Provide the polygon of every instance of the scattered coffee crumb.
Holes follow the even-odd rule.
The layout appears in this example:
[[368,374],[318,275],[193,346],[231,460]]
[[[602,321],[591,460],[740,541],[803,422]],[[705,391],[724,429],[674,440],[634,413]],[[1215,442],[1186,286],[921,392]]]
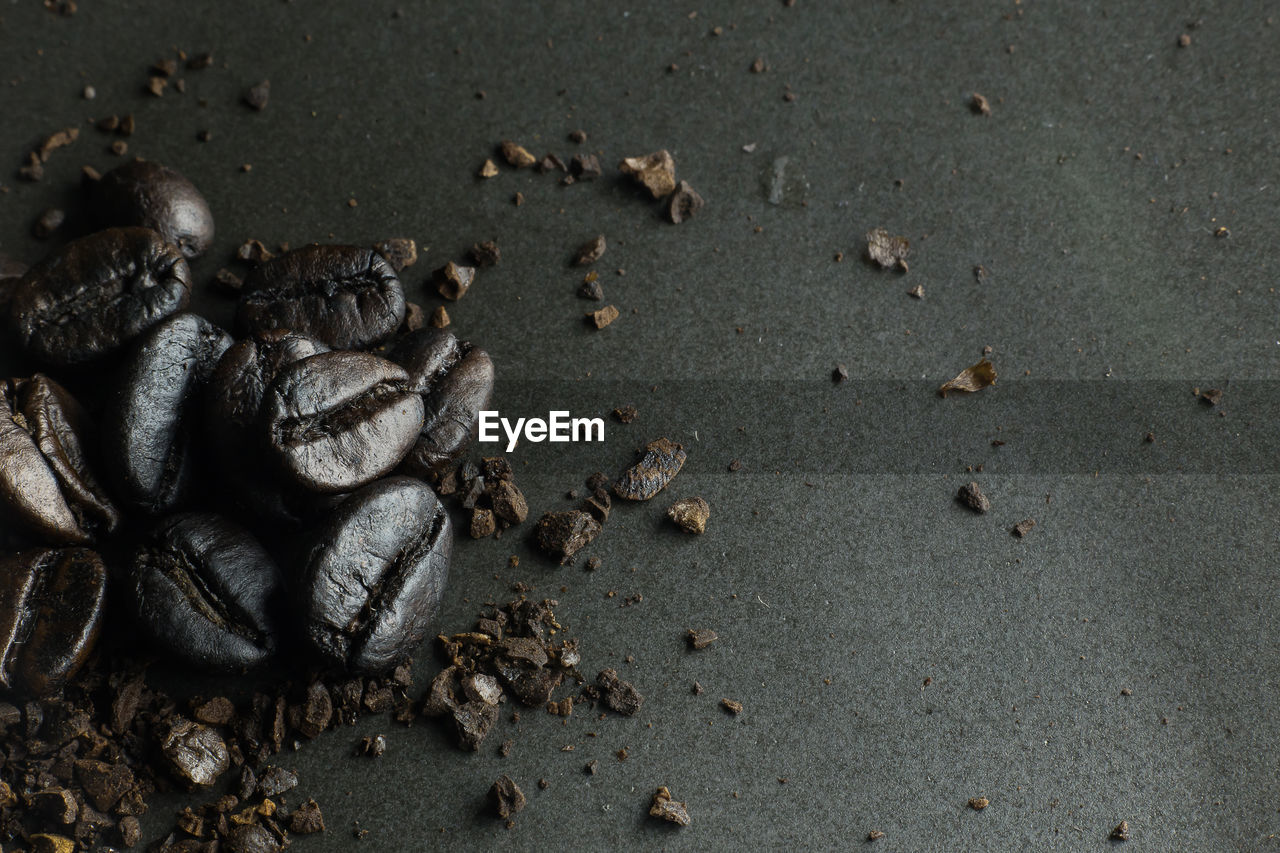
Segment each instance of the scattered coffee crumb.
[[874,841],[881,839],[885,837],[885,832],[878,830],[873,830],[868,833],[867,839],[869,842]]
[[599,280],[599,276],[595,271],[591,271],[584,279],[578,290],[578,295],[583,298],[595,301],[602,301],[604,298],[603,288]]
[[82,90],[82,97],[86,100],[92,100],[96,98],[96,89],[91,85],[85,85]]
[[627,500],[648,500],[655,496],[679,473],[688,456],[682,445],[663,437],[648,444],[641,460],[623,473],[613,485],[614,495]]
[[237,250],[236,255],[237,259],[255,264],[261,264],[272,259],[274,255],[260,240],[249,238]]
[[418,259],[418,251],[416,241],[411,238],[399,237],[380,241],[374,244],[372,248],[385,259],[397,273],[415,264]]
[[686,803],[674,801],[669,790],[666,786],[660,786],[653,795],[649,811],[650,816],[658,818],[683,826],[688,826],[692,823],[688,813]]
[[702,695],[705,689],[700,682],[695,681],[692,687],[692,693],[695,695]]
[[602,257],[607,247],[605,235],[598,236],[580,246],[576,253],[574,263],[577,265],[582,266],[594,263]]
[[584,129],[576,129],[571,131],[568,136],[569,140],[577,144],[581,144],[587,142],[588,136]]
[[602,329],[608,326],[620,316],[619,310],[614,305],[608,305],[600,309],[592,312],[587,312],[585,316],[588,322],[594,325],[596,329]]
[[553,153],[547,153],[538,163],[537,168],[539,172],[544,173],[555,171],[567,172],[568,168],[564,161],[557,155]]
[[619,408],[615,408],[612,412],[613,417],[619,422],[623,424],[631,424],[638,416],[638,409],[633,405],[629,404]]
[[1037,523],[1034,519],[1028,518],[1016,524],[1012,529],[1012,533],[1020,538],[1024,538]]
[[981,514],[988,512],[990,508],[990,501],[976,482],[969,482],[959,488],[956,499],[975,512]]
[[736,472],[741,470],[743,466],[740,460],[734,459],[729,463],[727,467],[730,472]]
[[1121,820],[1111,831],[1109,836],[1112,840],[1119,841],[1126,841],[1130,840],[1130,829],[1127,820]]
[[587,688],[588,696],[604,703],[612,710],[623,715],[633,716],[643,704],[644,698],[634,684],[619,677],[614,669],[606,669],[598,673],[596,685]]
[[231,295],[238,295],[243,287],[243,279],[231,271],[225,268],[221,268],[215,273],[213,281],[216,286],[225,293]]
[[1214,236],[1218,238],[1223,239],[1230,237],[1230,230],[1225,226],[1218,226],[1214,232]]
[[128,151],[128,143],[123,140],[116,140],[111,143],[109,150],[115,155],[122,157],[126,155]]
[[976,281],[979,283],[985,282],[989,275],[987,268],[981,264],[973,266],[973,273]]
[[658,199],[672,192],[676,187],[674,160],[669,152],[664,149],[641,157],[624,158],[619,165],[619,169],[625,174],[630,176],[649,191],[653,198]]
[[763,73],[766,69],[766,65],[764,59],[758,56],[749,67],[749,71],[752,73]]
[[848,380],[849,376],[849,372],[847,366],[842,363],[838,363],[832,372],[832,381],[838,384]]
[[360,748],[360,752],[365,755],[376,758],[384,755],[386,748],[386,737],[380,733],[372,736],[366,736],[361,739]]
[[1121,695],[1126,696],[1130,696],[1133,694],[1133,690],[1129,687],[1125,687],[1120,690]]
[[990,116],[992,112],[989,100],[984,96],[976,92],[973,92],[971,98],[970,106],[973,112],[985,116]]
[[436,282],[438,291],[444,298],[454,301],[461,299],[467,292],[474,282],[476,271],[475,267],[461,266],[451,261],[436,270],[433,275]]
[[499,147],[503,157],[509,164],[517,168],[525,168],[534,165],[537,161],[527,149],[510,140],[504,140]]
[[158,97],[162,97],[169,81],[164,77],[156,75],[149,77],[146,89],[152,96]]
[[437,306],[432,313],[428,324],[435,328],[445,328],[449,326],[451,321],[449,316],[444,306]]
[[720,701],[722,708],[729,713],[736,716],[742,713],[744,705],[739,701],[726,698],[722,698]]
[[691,648],[698,650],[704,649],[720,638],[714,630],[708,629],[688,629],[686,636],[687,641]]
[[504,774],[497,779],[490,788],[489,796],[493,803],[495,812],[499,818],[504,819],[510,818],[524,808],[527,802],[525,795],[511,778]]
[[923,300],[925,296],[924,287],[920,283],[906,292],[914,298]]
[[1156,438],[1153,432],[1147,432],[1144,437],[1144,442],[1149,443],[1155,443]]
[[492,510],[478,507],[473,507],[469,531],[472,538],[479,539],[493,535],[496,530],[496,520]]
[[591,542],[601,530],[600,522],[590,514],[582,510],[569,510],[560,512],[547,512],[538,521],[535,532],[535,540],[540,549],[563,564],[568,562],[575,554]]
[[1190,34],[1184,33],[1178,36],[1177,44],[1181,48],[1185,48],[1190,46],[1192,42],[1192,38]]
[[267,107],[270,93],[270,84],[269,80],[263,80],[262,82],[248,89],[243,96],[243,102],[255,111],[262,111]]
[[706,526],[710,511],[708,503],[703,498],[696,496],[678,500],[667,510],[667,515],[675,524],[688,533],[701,534],[705,532]]
[[326,831],[320,807],[314,799],[310,799],[298,808],[290,815],[289,830],[300,835],[311,834]]
[[32,235],[38,239],[47,239],[60,229],[64,223],[66,218],[65,212],[59,208],[48,208],[36,219],[32,226]]
[[406,301],[406,312],[403,327],[406,331],[412,332],[422,328],[425,322],[424,313],[422,307],[418,304],[411,301]]
[[540,789],[545,790],[550,787],[550,781],[544,777],[539,779],[537,784]]
[[865,235],[868,257],[883,269],[887,269],[895,266],[905,273],[908,269],[906,258],[909,256],[910,244],[906,237],[892,235],[886,230],[882,228],[875,228]]
[[699,212],[705,205],[705,200],[688,182],[682,180],[671,197],[668,212],[670,221],[675,224],[681,224]]
[[597,759],[589,760],[584,767],[584,772],[589,775],[594,775],[598,772],[599,762]]
[[501,259],[501,253],[496,241],[490,240],[474,244],[469,251],[473,260],[478,267],[489,267],[497,265]]
[[943,384],[939,389],[939,394],[945,397],[948,392],[957,391],[969,393],[978,391],[994,383],[997,378],[997,373],[991,361],[984,358],[979,362],[966,368],[954,378]]
[[597,156],[593,154],[577,154],[571,159],[571,175],[566,177],[567,183],[572,176],[578,180],[593,180],[599,178],[604,172]]
[[1194,392],[1202,401],[1211,406],[1218,406],[1223,399],[1224,393],[1221,389],[1213,388],[1202,391],[1198,388],[1194,389]]
[[499,173],[499,169],[492,159],[486,159],[483,164],[478,173],[479,177],[486,179],[496,177]]
[[976,811],[980,811],[986,808],[989,804],[989,800],[984,797],[976,797],[970,799],[968,802],[968,807]]

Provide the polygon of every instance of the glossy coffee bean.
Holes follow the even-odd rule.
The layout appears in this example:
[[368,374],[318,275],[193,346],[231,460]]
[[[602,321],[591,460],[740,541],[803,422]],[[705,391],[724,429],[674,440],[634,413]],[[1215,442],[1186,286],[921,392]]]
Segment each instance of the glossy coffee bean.
[[214,221],[207,201],[191,182],[175,170],[154,162],[136,159],[119,165],[88,186],[90,213],[102,227],[140,226],[156,231],[168,242],[177,246],[186,258],[192,259],[204,254],[214,239]]
[[29,378],[0,382],[0,520],[14,523],[39,540],[53,544],[87,544],[115,529],[120,517],[108,496],[90,471],[87,452],[97,446],[95,433],[91,432],[88,417],[71,395],[49,377],[37,374]]
[[272,330],[237,342],[223,354],[208,384],[205,396],[204,419],[207,446],[211,448],[217,474],[227,499],[252,518],[294,525],[318,511],[314,494],[299,487],[290,488],[274,471],[264,430],[258,429],[263,399],[269,386],[284,367],[316,353],[329,351],[325,345],[310,337],[283,330]]
[[0,558],[0,686],[35,696],[55,692],[74,675],[87,658],[100,631],[105,602],[107,575],[101,559],[95,552],[82,548],[28,550]]
[[272,458],[289,482],[317,492],[335,493],[357,488],[393,470],[413,445],[423,420],[423,400],[409,388],[409,375],[401,368],[377,356],[354,352],[329,352],[312,355],[281,370],[263,400],[262,417]]
[[415,478],[397,476],[378,481],[350,495],[323,524],[306,559],[303,572],[308,636],[323,658],[357,672],[379,672],[390,668],[422,642],[436,613],[446,584],[452,545],[452,531],[448,514],[431,489]]
[[442,329],[424,328],[408,334],[397,340],[387,357],[408,371],[413,390],[422,396],[424,403],[423,424],[418,438],[405,460],[404,471],[434,482],[465,450],[477,435],[480,411],[490,407],[495,373],[492,362],[484,351],[466,342],[459,342],[454,335]]
[[10,324],[21,347],[30,355],[48,364],[68,366],[91,361],[116,351],[164,318],[183,309],[189,300],[190,276],[188,266],[178,249],[152,230],[141,228],[116,228],[92,234],[67,244],[28,271],[13,291],[9,310]]
[[132,346],[119,377],[117,390],[107,405],[103,420],[103,432],[105,469],[118,497],[129,507],[151,515],[172,511],[188,494],[193,481],[199,431],[197,427],[202,391],[218,360],[232,343],[230,336],[196,314],[182,313],[166,319],[149,330]]
[[311,246],[290,251],[254,269],[245,279],[237,312],[237,331],[240,336],[275,329],[287,329],[309,335],[336,349],[366,349],[388,339],[405,319],[405,302],[401,284],[393,269],[381,255],[369,249],[344,246]]
[[205,668],[228,670],[259,665],[274,652],[276,640],[270,610],[283,582],[280,570],[268,553],[247,530],[213,513],[188,513],[170,517],[154,527],[135,552],[128,575],[130,597],[138,619],[151,636],[179,658]]

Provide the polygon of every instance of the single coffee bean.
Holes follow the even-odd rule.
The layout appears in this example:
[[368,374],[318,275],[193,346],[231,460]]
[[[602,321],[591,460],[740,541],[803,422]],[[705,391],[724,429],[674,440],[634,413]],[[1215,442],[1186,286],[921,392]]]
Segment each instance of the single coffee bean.
[[292,487],[274,472],[264,431],[258,429],[264,395],[283,367],[317,353],[330,351],[324,344],[310,337],[283,330],[271,330],[237,342],[223,354],[208,384],[205,396],[206,443],[213,449],[218,477],[224,485],[227,498],[252,518],[295,525],[317,510],[315,494],[299,487]]
[[88,185],[90,213],[104,227],[139,226],[155,230],[167,241],[177,246],[186,258],[193,259],[204,254],[212,243],[214,235],[214,221],[207,201],[191,182],[178,172],[158,163],[136,159],[118,166]]
[[145,228],[119,228],[102,231],[70,242],[29,270],[13,291],[8,315],[19,345],[31,356],[52,365],[69,366],[91,361],[114,352],[164,318],[185,308],[190,295],[190,271],[179,250],[153,231]]
[[275,329],[288,329],[314,337],[334,349],[366,349],[388,339],[403,322],[406,308],[401,283],[391,266],[381,255],[369,249],[344,246],[310,246],[285,253],[255,268],[245,279],[236,319],[239,336]]
[[38,373],[29,378],[0,382],[0,515],[16,523],[40,540],[54,544],[88,544],[113,531],[119,522],[118,512],[89,469],[86,448],[97,448],[96,435],[90,431],[88,416],[68,392],[47,376]]
[[335,351],[316,354],[282,369],[263,400],[262,414],[271,454],[289,481],[317,492],[333,493],[355,489],[393,470],[413,445],[423,422],[423,399],[410,390],[408,373],[391,362],[365,353]]
[[356,672],[379,672],[390,668],[422,642],[437,611],[447,580],[452,544],[451,521],[432,489],[417,479],[398,476],[381,480],[355,492],[322,525],[306,559],[303,572],[309,638],[321,655]]
[[28,550],[0,558],[0,686],[36,696],[55,692],[73,676],[88,657],[100,630],[105,602],[107,572],[98,553],[82,548]]
[[135,343],[125,363],[114,398],[105,409],[103,427],[106,468],[118,496],[131,507],[152,515],[172,511],[190,491],[195,467],[198,407],[204,386],[222,354],[233,343],[228,334],[197,315],[184,313],[172,316],[151,328]]
[[434,483],[477,436],[480,411],[488,408],[491,402],[494,379],[493,364],[487,353],[467,342],[459,342],[455,336],[444,329],[424,328],[405,335],[397,341],[388,354],[390,359],[405,368],[409,375],[412,389],[424,399],[424,417],[419,436],[404,462],[404,471]]
[[139,621],[158,642],[185,661],[206,668],[227,670],[255,666],[265,661],[275,650],[275,633],[271,617],[272,602],[282,585],[281,571],[267,552],[247,530],[214,513],[190,513],[173,516],[158,524],[139,545],[129,569],[130,596]]

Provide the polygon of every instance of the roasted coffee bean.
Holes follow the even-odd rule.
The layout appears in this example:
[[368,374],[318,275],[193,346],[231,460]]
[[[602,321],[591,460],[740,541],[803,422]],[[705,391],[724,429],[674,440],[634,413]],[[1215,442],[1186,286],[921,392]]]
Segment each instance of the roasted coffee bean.
[[53,380],[39,373],[29,378],[0,382],[0,517],[11,520],[41,540],[55,544],[87,544],[114,530],[120,518],[115,508],[90,471],[85,449],[96,448],[96,435],[89,431],[88,417],[70,394]]
[[281,370],[263,400],[262,414],[272,457],[291,482],[315,491],[331,493],[355,489],[389,472],[401,461],[417,439],[423,418],[423,400],[409,388],[409,375],[393,363],[369,354],[353,352],[329,352],[312,355]]
[[398,340],[387,355],[390,359],[403,367],[409,373],[412,389],[423,397],[424,415],[421,431],[404,464],[404,471],[434,482],[475,438],[478,430],[479,412],[489,407],[494,383],[494,368],[488,354],[468,342],[459,342],[454,335],[442,329],[424,328],[406,335]]
[[37,696],[54,692],[73,676],[87,658],[99,633],[104,608],[107,577],[101,558],[95,552],[82,548],[28,550],[0,558],[0,686]]
[[227,670],[260,665],[275,651],[275,635],[270,610],[282,583],[282,574],[273,559],[247,530],[214,513],[190,513],[173,516],[155,526],[136,549],[128,571],[130,599],[140,622],[155,639],[179,658],[201,667]]
[[204,254],[212,243],[214,235],[214,221],[207,201],[191,182],[178,172],[158,163],[137,159],[119,165],[88,186],[90,212],[102,227],[140,226],[156,231],[167,241],[177,246],[186,258],[193,259]]
[[179,505],[191,488],[195,465],[198,409],[203,388],[218,361],[233,341],[227,334],[196,314],[184,313],[168,318],[150,329],[132,348],[120,377],[119,386],[104,415],[103,429],[106,469],[118,496],[128,505],[149,514],[167,513]]
[[117,228],[95,233],[69,243],[29,270],[13,291],[8,314],[18,342],[29,355],[49,364],[68,366],[91,361],[115,351],[164,318],[183,309],[189,300],[190,271],[179,250],[154,231],[143,228]]
[[314,494],[298,488],[288,489],[280,477],[273,477],[265,431],[257,429],[264,396],[271,383],[283,368],[314,354],[329,351],[325,345],[310,337],[282,330],[272,330],[235,343],[222,356],[208,384],[205,396],[206,440],[214,452],[219,477],[226,486],[229,499],[255,517],[265,517],[277,522],[296,524],[314,510]]
[[417,479],[399,476],[382,480],[353,493],[322,526],[306,558],[304,576],[309,639],[323,657],[356,672],[377,672],[387,670],[421,643],[438,608],[446,584],[453,539],[450,518],[432,490]]
[[257,267],[246,277],[237,311],[237,331],[240,336],[273,329],[288,329],[315,337],[334,349],[365,349],[388,339],[403,322],[406,309],[401,283],[391,266],[381,255],[369,249],[344,246],[310,246],[286,253]]

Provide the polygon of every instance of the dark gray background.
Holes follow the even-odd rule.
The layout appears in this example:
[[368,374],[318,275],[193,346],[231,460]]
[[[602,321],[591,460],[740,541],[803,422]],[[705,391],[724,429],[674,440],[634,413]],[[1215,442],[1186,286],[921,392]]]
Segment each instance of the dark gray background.
[[[478,755],[458,752],[436,726],[365,720],[281,757],[322,805],[330,831],[297,849],[350,850],[352,820],[369,830],[364,849],[849,847],[880,828],[879,850],[1106,849],[1111,826],[1127,818],[1135,849],[1274,849],[1280,826],[1276,553],[1277,477],[1277,130],[1280,30],[1262,3],[734,3],[83,3],[64,19],[27,0],[2,5],[0,250],[32,262],[48,248],[27,235],[44,206],[73,203],[80,165],[116,163],[87,118],[132,111],[139,123],[129,151],[179,168],[207,194],[219,224],[218,244],[197,266],[197,308],[226,323],[232,305],[203,286],[242,240],[366,242],[403,234],[430,248],[404,278],[411,296],[434,308],[428,272],[482,239],[497,239],[504,256],[450,312],[457,332],[487,348],[499,369],[498,408],[523,417],[558,407],[593,415],[633,402],[641,417],[628,427],[610,421],[605,445],[524,445],[512,457],[534,513],[568,505],[562,494],[594,470],[620,471],[636,445],[665,434],[690,448],[685,472],[652,504],[621,508],[592,548],[603,568],[557,567],[532,554],[521,536],[459,544],[441,625],[457,631],[518,580],[551,597],[582,646],[586,674],[615,665],[647,694],[636,718],[526,714],[499,727]],[[666,147],[709,206],[679,228],[613,171],[619,158]],[[568,188],[530,170],[479,182],[474,173],[504,137],[542,153],[600,152],[607,177]],[[583,326],[572,250],[599,232],[610,241],[598,270],[621,319],[600,333]],[[187,94],[145,95],[148,64],[177,50],[215,52],[214,68],[186,73]],[[862,260],[862,233],[879,225],[913,240],[910,273],[880,272]],[[45,134],[69,124],[83,128],[77,144],[53,154],[44,183],[17,180],[22,155]],[[976,396],[939,399],[932,390],[979,357],[989,345],[1001,380]],[[510,832],[484,811],[484,791],[508,772],[531,798]],[[705,536],[679,535],[662,518],[671,499],[695,493],[713,506]],[[656,785],[687,801],[695,823],[681,831],[644,816]],[[974,477],[992,497],[992,513],[976,517],[952,501],[957,486]],[[350,756],[360,735],[385,730],[390,750],[379,762]],[[269,109],[253,114],[237,99],[263,77],[272,81]],[[684,647],[686,627],[713,627],[724,639],[699,654]],[[167,826],[178,799],[158,801],[147,821],[152,834]],[[1216,411],[1191,395],[1195,386],[1226,390]],[[973,90],[991,99],[990,118],[969,110]],[[1008,528],[1027,516],[1039,524],[1021,541]],[[739,718],[720,711],[721,696],[745,703]],[[842,361],[853,380],[837,387],[827,377]]]

